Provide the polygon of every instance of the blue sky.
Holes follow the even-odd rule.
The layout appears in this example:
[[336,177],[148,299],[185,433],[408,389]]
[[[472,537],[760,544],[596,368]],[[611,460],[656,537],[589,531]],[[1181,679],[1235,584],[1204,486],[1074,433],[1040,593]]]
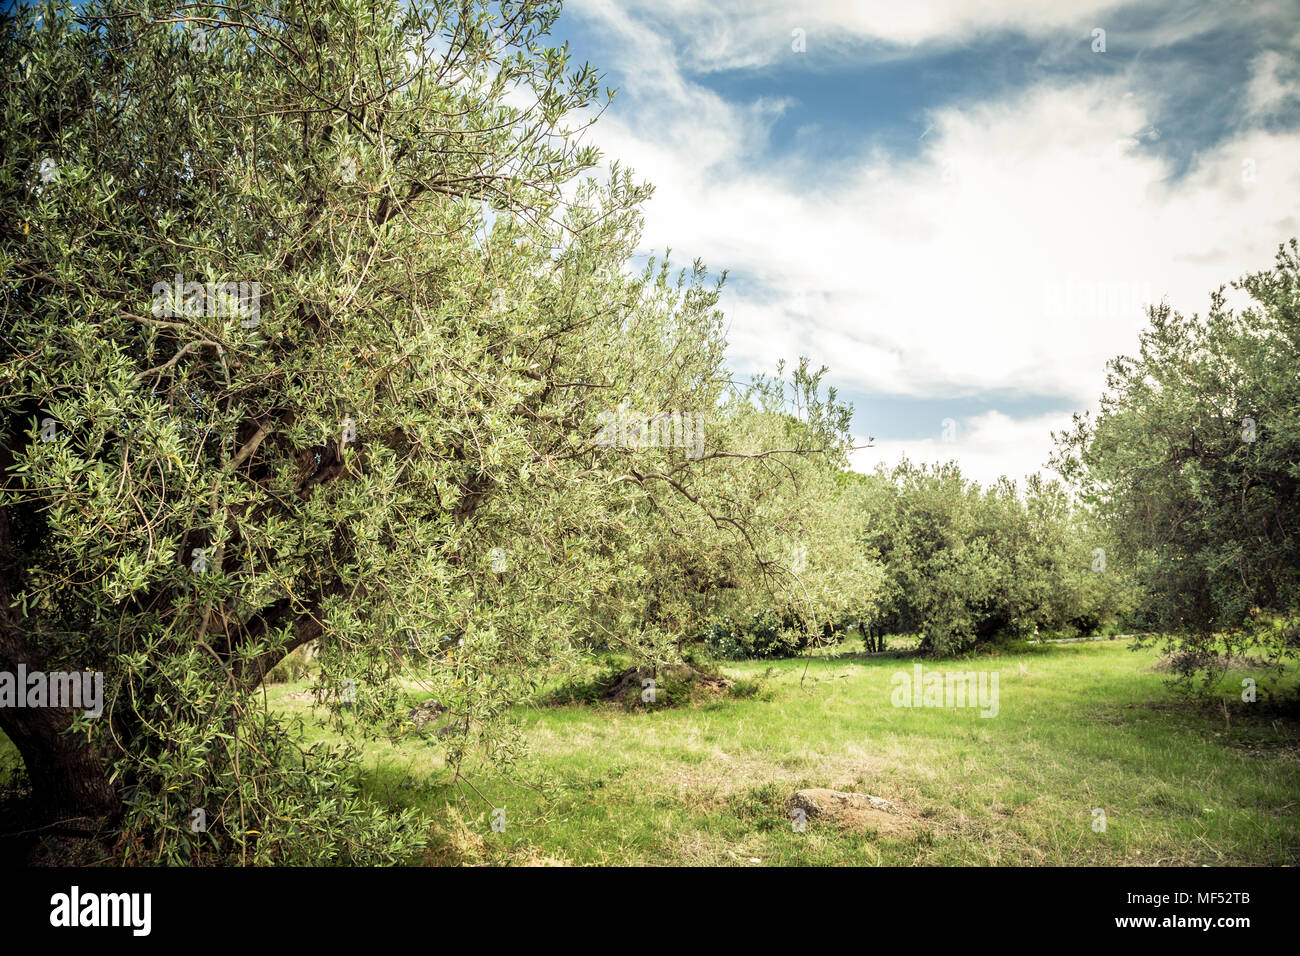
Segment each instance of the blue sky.
[[784,4],[732,0],[569,0],[556,31],[578,58],[599,66],[620,94],[589,135],[605,152],[657,186],[647,211],[644,249],[731,270],[723,303],[730,325],[730,361],[737,372],[770,371],[778,358],[807,354],[830,368],[829,378],[855,407],[855,433],[877,441],[854,457],[862,470],[905,454],[917,460],[957,459],[981,481],[1038,470],[1049,456],[1051,431],[1097,403],[1108,358],[1133,349],[1147,302],[1168,301],[1183,312],[1203,311],[1212,288],[1271,262],[1276,245],[1300,231],[1300,3],[1274,0],[1110,3],[1091,0],[973,0]]

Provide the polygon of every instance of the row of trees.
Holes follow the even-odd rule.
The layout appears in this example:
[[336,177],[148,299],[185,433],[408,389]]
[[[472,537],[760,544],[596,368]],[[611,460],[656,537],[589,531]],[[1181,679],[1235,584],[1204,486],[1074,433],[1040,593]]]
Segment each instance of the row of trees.
[[[1031,476],[1022,487],[1005,478],[987,489],[964,478],[957,463],[929,466],[905,462],[868,476],[843,471],[801,498],[812,534],[804,539],[793,587],[773,606],[765,594],[743,594],[721,604],[726,614],[712,618],[703,635],[706,646],[740,657],[794,653],[818,641],[835,640],[854,630],[869,639],[888,634],[918,635],[922,652],[938,655],[960,653],[993,641],[1094,633],[1125,619],[1136,597],[1133,575],[1106,560],[1111,539],[1062,484]],[[794,594],[806,596],[808,613],[798,614]]]
[[1098,415],[1082,414],[1058,440],[1052,464],[1065,484],[1032,477],[1020,488],[1005,478],[984,490],[963,478],[957,465],[918,466],[907,462],[870,476],[848,475],[805,500],[804,508],[820,515],[817,549],[810,552],[807,578],[817,582],[812,612],[817,630],[792,628],[787,604],[754,608],[754,595],[742,603],[751,614],[730,615],[705,634],[719,648],[788,652],[856,625],[865,633],[917,633],[923,652],[942,654],[965,651],[993,639],[1092,632],[1117,624],[1167,648],[1176,674],[1189,690],[1211,686],[1233,660],[1252,659],[1259,674],[1280,669],[1300,652],[1300,367],[1300,247],[1294,238],[1279,248],[1274,266],[1231,283],[1247,304],[1230,309],[1224,287],[1211,295],[1208,315],[1182,315],[1163,305],[1152,308],[1136,354],[1111,361]]
[[995,639],[1086,634],[1119,620],[1129,599],[1130,580],[1106,561],[1106,535],[1086,518],[1063,486],[1031,476],[1022,488],[1005,478],[985,490],[962,476],[956,463],[926,468],[905,462],[891,471],[862,480],[859,506],[869,518],[864,533],[866,547],[885,567],[885,586],[877,631],[920,634],[922,650],[939,654],[959,652]]

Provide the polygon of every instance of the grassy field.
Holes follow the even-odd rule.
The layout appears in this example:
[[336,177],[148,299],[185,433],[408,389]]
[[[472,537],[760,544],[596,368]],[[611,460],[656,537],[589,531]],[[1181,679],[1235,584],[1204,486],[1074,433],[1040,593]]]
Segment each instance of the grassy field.
[[[1170,692],[1153,650],[1132,651],[1124,639],[1037,647],[955,663],[925,662],[926,671],[996,671],[999,678],[998,714],[985,719],[976,708],[900,708],[892,706],[893,674],[912,671],[914,660],[902,655],[865,655],[851,644],[816,657],[725,665],[738,687],[731,693],[704,693],[686,705],[630,709],[616,703],[555,703],[555,688],[517,712],[529,752],[509,778],[483,763],[464,768],[473,786],[453,783],[437,749],[418,739],[364,742],[364,789],[386,805],[426,807],[435,818],[426,850],[413,864],[796,865],[1293,865],[1300,861],[1300,749],[1295,710],[1237,700],[1242,674],[1230,674],[1222,686],[1231,707],[1183,703]],[[787,802],[796,789],[824,787],[882,796],[899,807],[908,831],[889,833],[810,819],[804,832],[794,831]],[[340,739],[312,713],[306,680],[269,686],[272,707],[304,716],[307,741]],[[18,755],[0,736],[0,779],[9,775]],[[505,830],[491,828],[493,808],[505,810]],[[1094,830],[1097,809],[1105,812],[1105,832]]]
[[[1264,702],[1224,709],[1182,703],[1165,687],[1154,650],[1131,651],[1126,640],[1042,646],[1013,654],[932,666],[934,670],[995,670],[999,676],[999,711],[988,719],[972,708],[895,708],[890,676],[914,662],[894,655],[868,657],[848,647],[822,657],[726,666],[749,696],[715,695],[685,706],[630,710],[612,703],[546,703],[518,710],[531,752],[514,774],[539,786],[510,781],[484,765],[468,769],[474,788],[453,785],[435,750],[420,743],[366,743],[365,787],[392,806],[424,805],[438,818],[421,862],[434,864],[1003,865],[1274,865],[1300,862],[1300,759],[1295,718]],[[912,832],[894,835],[809,819],[805,832],[795,832],[786,801],[803,787],[827,787],[881,796],[899,806]],[[274,707],[309,713],[302,682],[271,686]],[[505,809],[505,830],[491,829],[492,808]],[[309,715],[309,739],[332,739]],[[1105,832],[1094,830],[1097,809],[1105,812]],[[1223,685],[1239,687],[1241,674]]]

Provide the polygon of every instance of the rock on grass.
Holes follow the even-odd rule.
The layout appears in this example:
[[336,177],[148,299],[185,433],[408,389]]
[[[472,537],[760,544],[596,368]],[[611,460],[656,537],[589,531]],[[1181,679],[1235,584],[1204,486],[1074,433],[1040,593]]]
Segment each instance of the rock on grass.
[[802,809],[810,819],[819,819],[832,822],[846,829],[873,829],[883,834],[907,834],[913,832],[913,826],[895,805],[879,797],[827,789],[805,789],[796,792],[789,802],[790,810]]

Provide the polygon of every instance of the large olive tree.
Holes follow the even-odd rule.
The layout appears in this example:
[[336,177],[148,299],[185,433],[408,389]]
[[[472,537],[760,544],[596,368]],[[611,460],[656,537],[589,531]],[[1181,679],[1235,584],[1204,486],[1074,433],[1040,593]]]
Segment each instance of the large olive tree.
[[[302,751],[255,693],[271,666],[309,640],[321,645],[321,688],[337,712],[392,729],[401,706],[394,673],[415,655],[431,688],[454,714],[453,767],[468,738],[491,727],[534,664],[573,652],[575,637],[635,617],[617,603],[641,592],[672,529],[707,527],[728,536],[699,561],[763,569],[750,526],[762,516],[727,499],[727,453],[707,424],[726,405],[718,292],[702,271],[628,273],[647,189],[616,168],[604,185],[574,179],[598,159],[575,139],[598,103],[597,74],[546,43],[556,4],[320,0],[178,4],[102,0],[76,8],[23,9],[4,18],[0,246],[4,355],[0,359],[0,669],[103,671],[107,709],[97,720],[60,708],[0,709],[0,727],[21,750],[45,832],[69,838],[115,832],[117,852],[176,862],[210,854],[259,862],[400,859],[421,840],[414,818],[382,813],[359,797],[338,755]],[[626,407],[693,418],[691,441],[606,441],[611,411]],[[622,636],[663,657],[674,643],[664,628],[625,627]],[[658,536],[627,534],[652,514]],[[628,560],[630,546],[655,552],[655,562]],[[684,536],[677,546],[696,552],[704,539]]]

